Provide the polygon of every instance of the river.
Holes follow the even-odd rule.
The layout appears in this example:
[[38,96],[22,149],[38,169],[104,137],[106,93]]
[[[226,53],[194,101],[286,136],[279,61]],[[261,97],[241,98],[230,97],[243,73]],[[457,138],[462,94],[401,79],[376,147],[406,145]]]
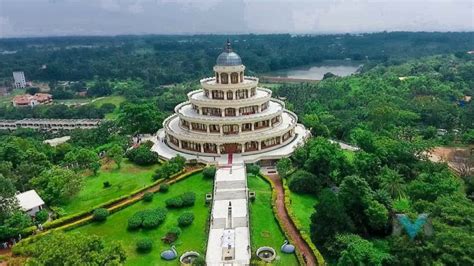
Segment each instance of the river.
[[265,74],[265,76],[274,77],[284,78],[301,79],[320,80],[323,78],[324,74],[330,72],[338,76],[348,76],[354,73],[362,66],[362,62],[336,60],[332,61],[327,60],[320,63],[311,65],[281,70],[275,71]]

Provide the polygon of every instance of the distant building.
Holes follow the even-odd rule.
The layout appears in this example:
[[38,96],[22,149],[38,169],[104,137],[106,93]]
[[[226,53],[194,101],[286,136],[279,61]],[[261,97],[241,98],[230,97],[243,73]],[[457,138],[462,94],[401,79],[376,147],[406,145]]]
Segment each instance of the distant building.
[[13,72],[14,83],[14,87],[17,88],[25,88],[26,86],[26,81],[25,76],[23,71],[15,71],[17,72]]
[[47,104],[52,102],[52,96],[51,94],[43,93],[37,93],[34,95],[25,94],[21,95],[18,95],[13,98],[12,101],[13,106],[17,107],[28,106],[33,107],[37,105],[43,104]]
[[41,198],[36,192],[35,190],[30,190],[25,192],[15,195],[18,201],[20,208],[24,211],[31,216],[35,216],[37,212],[41,210],[45,207],[45,203],[44,202]]
[[20,120],[0,120],[0,130],[15,130],[19,128],[28,128],[40,130],[53,131],[65,130],[82,129],[89,129],[96,128],[103,121],[100,119],[24,119]]

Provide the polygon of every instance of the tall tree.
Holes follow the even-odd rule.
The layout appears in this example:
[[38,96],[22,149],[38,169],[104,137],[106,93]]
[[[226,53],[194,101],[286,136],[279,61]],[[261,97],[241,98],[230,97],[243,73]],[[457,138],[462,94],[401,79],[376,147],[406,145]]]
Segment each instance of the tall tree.
[[34,178],[30,181],[32,186],[37,189],[41,197],[49,204],[53,204],[53,205],[61,203],[65,201],[74,195],[79,192],[82,184],[83,177],[77,174],[70,170],[61,168],[57,166],[53,166],[52,168],[44,171],[38,176]]
[[118,169],[122,168],[121,167],[121,164],[123,160],[124,152],[123,148],[119,145],[117,144],[115,144],[111,146],[107,152],[107,156],[113,160],[116,164]]
[[53,232],[42,237],[34,241],[23,241],[16,245],[13,250],[14,254],[27,257],[27,263],[33,265],[122,265],[126,259],[126,255],[125,251],[119,243],[114,242],[108,243],[97,236],[92,235],[74,234],[69,234],[57,232]]

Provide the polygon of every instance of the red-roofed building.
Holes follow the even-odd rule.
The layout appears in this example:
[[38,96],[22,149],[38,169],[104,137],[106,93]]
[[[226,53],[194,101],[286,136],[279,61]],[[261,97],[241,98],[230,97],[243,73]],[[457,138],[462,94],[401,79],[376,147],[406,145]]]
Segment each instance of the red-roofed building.
[[29,106],[31,107],[42,104],[47,104],[51,102],[52,102],[52,96],[51,94],[41,93],[37,93],[34,95],[25,94],[23,95],[18,95],[13,98],[12,101],[13,106],[18,107],[25,106]]

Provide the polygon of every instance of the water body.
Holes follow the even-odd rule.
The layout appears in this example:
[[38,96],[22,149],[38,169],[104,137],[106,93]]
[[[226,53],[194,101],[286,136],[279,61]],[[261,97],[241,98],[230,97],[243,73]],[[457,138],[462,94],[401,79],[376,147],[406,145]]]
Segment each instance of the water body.
[[303,79],[320,80],[323,78],[324,74],[330,72],[338,76],[348,76],[356,72],[362,66],[362,62],[348,61],[341,61],[324,61],[320,63],[311,65],[294,68],[280,70],[271,72],[265,75],[266,76],[285,78]]

